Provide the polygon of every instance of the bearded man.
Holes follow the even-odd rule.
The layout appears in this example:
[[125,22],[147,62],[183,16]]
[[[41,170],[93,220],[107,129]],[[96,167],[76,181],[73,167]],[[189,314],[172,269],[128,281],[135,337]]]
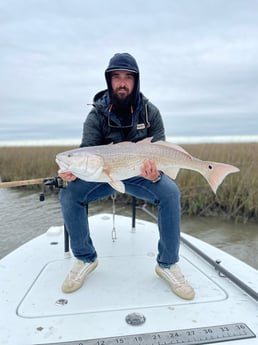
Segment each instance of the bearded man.
[[[137,142],[148,137],[153,141],[165,140],[165,131],[161,115],[157,107],[152,104],[140,91],[140,84],[139,69],[135,58],[127,53],[118,53],[112,57],[105,72],[105,77],[107,85],[107,89],[98,93],[95,97],[92,109],[88,115],[84,124],[81,147],[103,145],[126,141]],[[154,161],[145,159],[141,171],[141,175],[123,180],[126,193],[149,202],[157,206],[158,210],[158,223],[159,235],[156,273],[168,282],[173,292],[183,299],[193,299],[195,295],[194,290],[183,275],[177,263],[179,259],[180,233],[180,193],[176,183],[162,172],[158,170]],[[65,224],[71,240],[71,246],[75,259],[74,265],[62,284],[62,291],[66,293],[72,292],[81,288],[88,274],[98,266],[97,253],[90,235],[86,204],[111,195],[116,191],[107,183],[87,182],[76,177],[69,172],[59,174],[62,179],[68,182],[67,186],[60,193],[60,202]]]

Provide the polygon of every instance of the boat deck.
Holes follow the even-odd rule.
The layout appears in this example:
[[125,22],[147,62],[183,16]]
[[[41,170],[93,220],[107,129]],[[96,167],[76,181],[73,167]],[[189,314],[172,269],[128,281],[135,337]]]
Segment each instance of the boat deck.
[[[182,242],[180,252],[180,268],[196,290],[196,298],[191,301],[183,300],[172,293],[167,283],[155,274],[158,234],[157,225],[145,221],[137,220],[136,231],[132,233],[130,217],[116,216],[116,227],[117,239],[112,241],[112,215],[103,214],[90,217],[90,225],[92,238],[98,253],[99,266],[88,278],[81,289],[71,294],[63,294],[60,287],[73,262],[73,258],[64,258],[63,245],[63,227],[52,227],[47,232],[24,245],[0,261],[0,269],[2,280],[0,293],[1,299],[0,344],[24,345],[35,344],[84,344],[91,339],[98,339],[93,344],[107,344],[107,338],[115,336],[116,344],[120,341],[126,343],[121,337],[187,329],[192,330],[200,328],[208,329],[212,327],[239,324],[245,324],[255,336],[258,331],[258,313],[257,302],[228,279],[219,274],[213,267]],[[258,286],[258,276],[256,270],[225,253],[207,244],[188,235],[181,235],[215,260],[220,260],[225,267],[256,290]],[[252,337],[233,341],[225,336],[224,344],[257,344],[257,338]],[[126,316],[136,313],[144,318],[145,322],[137,326],[126,323]],[[206,343],[216,343],[210,339]],[[142,345],[151,343],[142,341]],[[177,343],[181,343],[179,337]]]

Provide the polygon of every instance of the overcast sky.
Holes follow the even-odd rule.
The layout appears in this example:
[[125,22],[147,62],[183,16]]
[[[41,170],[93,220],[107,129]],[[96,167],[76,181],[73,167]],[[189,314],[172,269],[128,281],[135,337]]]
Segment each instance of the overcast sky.
[[83,120],[91,108],[90,104],[95,93],[105,88],[104,71],[111,56],[118,52],[128,52],[135,56],[139,66],[141,75],[141,91],[159,108],[172,135],[183,135],[191,132],[189,119],[204,119],[203,133],[210,126],[219,129],[218,122],[227,119],[231,119],[225,126],[232,122],[232,128],[236,119],[243,123],[243,131],[248,131],[247,127],[256,132],[258,112],[258,0],[132,0],[128,1],[104,0],[0,0],[0,42],[1,46],[0,61],[0,140],[66,138],[81,138]]

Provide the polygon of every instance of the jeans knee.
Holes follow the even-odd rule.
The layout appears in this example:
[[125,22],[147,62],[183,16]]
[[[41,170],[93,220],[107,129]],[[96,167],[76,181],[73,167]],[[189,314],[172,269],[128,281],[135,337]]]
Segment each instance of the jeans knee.
[[77,202],[78,197],[74,191],[70,188],[66,188],[68,187],[61,189],[59,193],[59,200],[62,207],[63,208],[70,207],[72,204]]
[[180,190],[179,189],[177,185],[172,181],[173,183],[168,186],[167,185],[166,193],[164,193],[164,195],[162,199],[167,202],[169,200],[174,200],[180,202],[181,196]]

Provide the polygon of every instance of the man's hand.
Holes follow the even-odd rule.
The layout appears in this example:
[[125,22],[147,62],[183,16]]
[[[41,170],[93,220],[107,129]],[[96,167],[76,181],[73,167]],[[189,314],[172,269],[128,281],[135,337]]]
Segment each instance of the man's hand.
[[161,173],[157,170],[156,163],[152,160],[145,160],[142,167],[141,168],[141,176],[152,181],[155,181],[159,178],[160,174]]
[[67,182],[69,182],[73,181],[77,179],[77,177],[70,172],[62,172],[64,173],[58,172],[58,176],[63,180]]

